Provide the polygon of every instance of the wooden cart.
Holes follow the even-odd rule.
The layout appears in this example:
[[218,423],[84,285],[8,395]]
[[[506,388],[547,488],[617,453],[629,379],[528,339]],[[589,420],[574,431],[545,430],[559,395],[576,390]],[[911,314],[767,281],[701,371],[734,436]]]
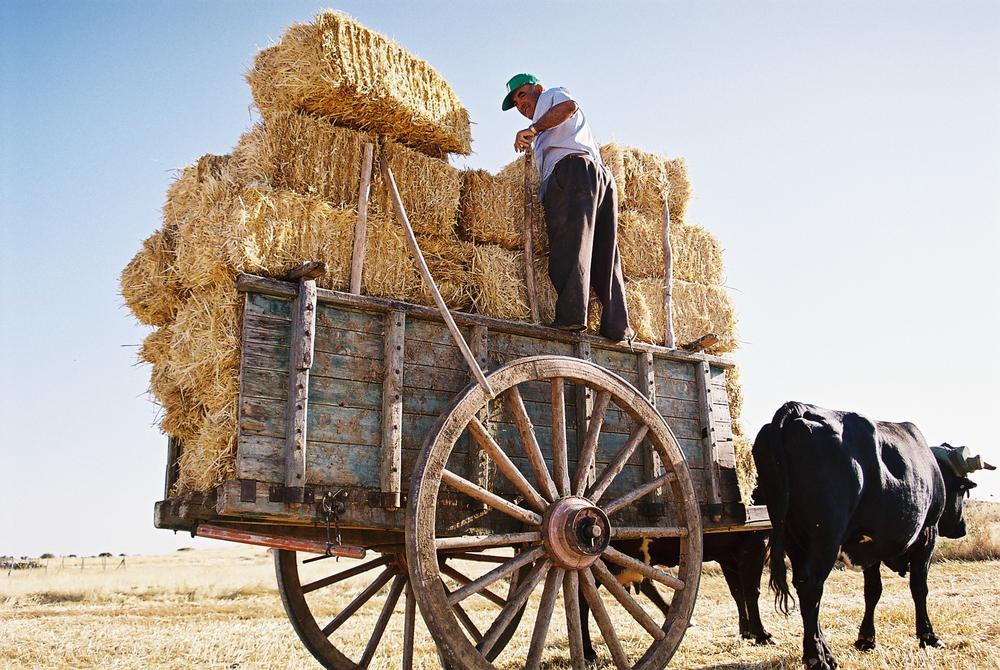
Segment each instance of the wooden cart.
[[[582,594],[592,610],[616,668],[662,669],[677,649],[694,607],[701,570],[702,531],[733,531],[759,525],[738,492],[725,374],[732,364],[724,358],[643,344],[625,346],[541,326],[457,313],[395,301],[317,289],[308,263],[287,282],[242,274],[236,283],[244,298],[238,431],[234,475],[214,491],[170,497],[182,444],[170,440],[165,499],[155,505],[155,526],[197,535],[273,546],[279,589],[291,623],[307,648],[324,666],[340,670],[367,667],[379,656],[412,668],[417,607],[434,640],[442,663],[461,670],[486,669],[512,664],[538,668],[558,599],[563,603],[567,640],[550,640],[576,669],[584,668],[579,600]],[[609,562],[655,581],[669,591],[670,615],[656,619],[610,574]],[[614,549],[614,540],[676,537],[682,560],[674,571],[652,566]],[[346,621],[382,602],[364,648],[342,630]],[[368,580],[354,598],[327,598],[350,578]],[[389,175],[398,210],[425,279],[432,285]],[[625,611],[613,618],[597,586],[602,584]],[[395,616],[402,616],[402,635],[385,635]],[[360,563],[316,562],[331,556],[355,557]],[[528,650],[513,661],[503,655],[506,647]]]

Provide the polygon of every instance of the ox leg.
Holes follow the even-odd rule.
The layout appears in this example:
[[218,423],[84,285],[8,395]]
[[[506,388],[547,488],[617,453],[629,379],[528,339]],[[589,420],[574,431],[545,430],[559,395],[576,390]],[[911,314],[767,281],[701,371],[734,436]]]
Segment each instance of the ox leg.
[[655,605],[660,609],[664,617],[667,617],[669,613],[669,604],[665,601],[660,593],[651,580],[645,579],[638,584],[639,591],[643,594]]
[[[819,623],[819,614],[824,584],[837,559],[838,547],[830,546],[820,550],[815,548],[804,556],[798,552],[790,552],[789,556],[793,567],[793,582],[798,596],[803,624],[803,663],[809,670],[834,670],[837,666]],[[794,559],[797,553],[799,560]]]
[[[579,604],[581,628],[584,657],[587,661],[592,662],[596,661],[597,657],[596,651],[593,647],[589,630],[589,615],[590,611],[588,603],[586,599],[583,595],[581,590],[578,598]],[[601,583],[597,580],[596,585],[599,590],[601,587]]]
[[864,585],[865,613],[859,629],[858,637],[854,644],[857,649],[863,651],[868,651],[875,648],[875,636],[874,613],[882,593],[882,584],[880,572],[880,562],[864,568]]
[[[772,635],[764,629],[761,619],[758,605],[761,579],[766,555],[766,544],[764,534],[751,538],[747,538],[744,542],[740,553],[739,578],[748,625],[749,637],[757,644],[773,644]],[[743,630],[741,625],[741,635]]]
[[928,646],[936,647],[940,646],[940,639],[935,635],[927,610],[927,604],[928,586],[927,581],[931,556],[933,552],[934,542],[931,540],[929,547],[922,551],[911,560],[911,568],[909,585],[915,608],[916,632],[921,648]]
[[720,561],[719,563],[732,597],[737,606],[740,637],[746,639],[752,638],[744,591],[741,579],[739,567],[728,561],[724,563]]

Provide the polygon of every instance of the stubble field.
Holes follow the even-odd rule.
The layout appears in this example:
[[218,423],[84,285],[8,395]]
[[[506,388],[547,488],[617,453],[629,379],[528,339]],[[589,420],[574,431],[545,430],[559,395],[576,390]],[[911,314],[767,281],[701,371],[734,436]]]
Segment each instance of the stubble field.
[[[275,585],[272,557],[263,549],[235,546],[231,549],[183,551],[168,555],[125,558],[92,559],[49,559],[41,569],[11,571],[0,576],[0,668],[319,668],[301,644],[286,618]],[[876,617],[879,647],[874,652],[858,653],[852,646],[863,611],[862,574],[851,570],[834,571],[826,585],[821,618],[841,668],[901,669],[916,668],[955,669],[1000,668],[1000,560],[942,560],[931,567],[929,611],[944,648],[921,650],[913,633],[913,610],[907,581],[883,569],[885,590]],[[719,569],[706,564],[693,622],[669,667],[742,669],[799,668],[801,624],[797,612],[787,619],[774,612],[768,592],[760,597],[764,626],[775,636],[775,646],[756,646],[738,638],[735,608]],[[357,658],[372,630],[382,602],[375,598],[351,618],[339,634]],[[398,668],[403,608],[401,599],[372,668]],[[565,620],[560,601],[551,626],[542,667],[552,670],[567,667],[555,660],[566,641]],[[987,542],[967,540],[967,548],[995,547],[999,504],[981,508],[976,533],[986,532]],[[498,666],[514,668],[523,664],[531,627],[522,623],[522,633],[505,651]],[[371,581],[371,576],[346,581],[328,596],[331,605],[343,606]],[[649,643],[640,630],[629,632],[625,615],[602,588],[610,610],[619,613],[626,648],[636,652]],[[418,629],[415,667],[440,667],[427,631]],[[601,658],[594,668],[613,668],[592,621],[591,628]],[[486,616],[491,605],[483,601],[470,614]],[[525,617],[531,622],[538,598],[538,589]],[[946,546],[941,553],[959,555],[959,548]],[[338,569],[352,564],[342,560]]]

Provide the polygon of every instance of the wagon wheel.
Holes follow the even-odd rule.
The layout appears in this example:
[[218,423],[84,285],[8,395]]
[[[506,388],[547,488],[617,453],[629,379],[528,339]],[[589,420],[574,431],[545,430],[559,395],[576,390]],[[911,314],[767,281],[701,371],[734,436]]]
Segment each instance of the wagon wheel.
[[[382,667],[398,666],[405,670],[413,667],[416,627],[416,609],[403,554],[384,553],[363,561],[346,565],[287,550],[275,550],[275,567],[279,591],[288,617],[303,644],[324,667],[336,670],[354,670],[368,667],[375,658],[392,659]],[[440,556],[444,587],[467,581],[460,569],[454,566],[455,561],[495,562],[506,558],[474,551]],[[354,633],[347,632],[349,619],[356,616],[372,615],[376,612],[377,616],[361,635],[370,634],[367,640]],[[342,597],[343,606],[331,601],[337,589],[345,590],[345,580],[356,579],[351,586],[364,585],[353,597]],[[500,652],[514,631],[515,622],[501,637],[493,657]],[[509,588],[516,589],[518,580],[528,573],[525,569],[512,575]],[[466,619],[464,609],[457,605],[452,611],[462,620]],[[504,602],[491,591],[482,595],[499,603]],[[403,628],[393,632],[392,623]],[[317,565],[305,566],[320,561]]]
[[[701,523],[692,481],[682,453],[668,426],[645,397],[621,378],[589,362],[559,356],[541,356],[517,360],[493,372],[488,380],[517,428],[521,443],[501,447],[476,418],[489,401],[481,386],[473,384],[458,397],[433,428],[416,463],[411,484],[406,531],[406,550],[414,596],[441,652],[454,667],[463,670],[491,670],[494,646],[515,616],[525,613],[531,594],[541,586],[541,596],[532,625],[517,633],[529,648],[523,665],[538,669],[547,640],[575,670],[584,668],[579,599],[581,593],[591,608],[616,669],[662,669],[679,646],[694,607],[701,570]],[[448,489],[462,493],[523,524],[521,532],[472,537],[447,537],[436,531],[438,495]],[[452,594],[441,587],[437,552],[463,546],[498,547],[521,546],[523,552]],[[466,634],[450,607],[524,564],[532,568],[478,639]],[[457,440],[467,431],[520,495],[513,503],[445,468]],[[645,537],[679,537],[680,565],[673,573],[631,558],[608,545],[611,540]],[[571,472],[566,433],[565,383],[586,386],[594,395],[593,411],[576,460],[584,465]],[[609,573],[609,561],[671,588],[669,615],[652,615]],[[625,490],[614,485],[642,440],[648,441],[660,456],[665,474]],[[591,467],[609,410],[619,410],[631,420],[628,438],[607,457],[607,465]],[[638,500],[661,486],[676,526],[643,527],[634,522]],[[538,393],[538,381],[549,387],[552,432],[534,427],[525,406],[524,393]],[[568,639],[560,639],[548,631],[559,622],[552,615],[561,590]],[[551,435],[551,472],[538,444]],[[515,465],[510,456],[524,456],[534,484]],[[596,585],[602,584],[613,599],[610,609]],[[620,606],[623,611],[614,619],[611,613]]]

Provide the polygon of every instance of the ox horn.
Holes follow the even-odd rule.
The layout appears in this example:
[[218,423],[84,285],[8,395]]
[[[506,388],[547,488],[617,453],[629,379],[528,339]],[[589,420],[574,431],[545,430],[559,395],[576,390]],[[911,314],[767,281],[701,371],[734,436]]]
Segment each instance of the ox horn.
[[955,453],[966,475],[979,470],[995,470],[996,467],[984,461],[981,455],[972,456],[968,447],[962,447],[956,448]]

